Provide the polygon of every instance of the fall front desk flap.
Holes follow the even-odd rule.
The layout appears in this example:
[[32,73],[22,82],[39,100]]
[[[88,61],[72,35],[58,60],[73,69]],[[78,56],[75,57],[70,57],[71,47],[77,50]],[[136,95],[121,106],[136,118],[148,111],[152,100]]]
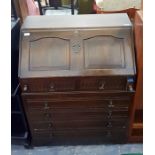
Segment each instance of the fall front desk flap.
[[50,77],[73,76],[91,76],[95,74],[96,76],[105,75],[135,75],[135,62],[133,46],[132,29],[132,25],[127,15],[127,14],[119,13],[121,14],[91,15],[57,16],[31,16],[27,17],[21,29],[20,42],[20,52],[19,73],[19,77]]

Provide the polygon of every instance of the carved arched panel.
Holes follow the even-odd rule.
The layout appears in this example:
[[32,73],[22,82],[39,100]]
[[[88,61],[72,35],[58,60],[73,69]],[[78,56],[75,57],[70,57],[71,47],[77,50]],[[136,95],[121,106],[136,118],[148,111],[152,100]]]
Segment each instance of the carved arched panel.
[[29,52],[30,52],[29,56],[29,69],[32,70],[68,70],[70,67],[70,55],[69,44],[69,40],[60,38],[48,37],[44,38],[43,38],[31,41],[30,43],[30,47]]
[[122,40],[124,39],[111,36],[96,36],[84,40],[84,53],[85,59],[84,57],[85,63],[85,68],[90,69],[107,69],[120,68],[124,68],[125,66],[125,60],[124,41]]

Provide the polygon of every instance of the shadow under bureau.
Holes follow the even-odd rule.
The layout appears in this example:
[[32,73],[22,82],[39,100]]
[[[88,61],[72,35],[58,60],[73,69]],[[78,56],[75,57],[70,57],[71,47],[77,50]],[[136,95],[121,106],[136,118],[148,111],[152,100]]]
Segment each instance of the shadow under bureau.
[[134,94],[136,69],[135,71],[135,60],[133,47],[132,28],[131,22],[126,14],[109,14],[105,15],[87,15],[65,16],[43,16],[27,17],[21,29],[20,40],[20,51],[19,74],[20,84],[22,92],[22,98],[32,138],[32,144],[37,145],[72,144],[123,143],[127,142],[130,123],[130,114],[132,110],[132,102]]

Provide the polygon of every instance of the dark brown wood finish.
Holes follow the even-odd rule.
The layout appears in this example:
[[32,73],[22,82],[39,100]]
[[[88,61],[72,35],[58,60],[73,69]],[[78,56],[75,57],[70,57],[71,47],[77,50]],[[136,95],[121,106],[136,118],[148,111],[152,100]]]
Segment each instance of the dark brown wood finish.
[[96,77],[94,76],[88,77],[84,76],[86,77],[66,77],[48,78],[28,78],[20,80],[21,87],[23,91],[23,92],[27,93],[40,92],[52,92],[71,91],[101,91],[101,92],[106,90],[106,91],[110,90],[123,91],[128,91],[129,88],[127,84],[127,80],[128,80],[127,76],[104,76]]
[[[33,137],[41,132],[43,136],[47,134],[51,135],[51,140],[54,136],[55,139],[65,140],[67,137],[70,138],[74,135],[75,141],[80,135],[85,139],[92,137],[94,139],[96,135],[97,137],[101,136],[103,137],[99,139],[103,141],[108,139],[108,133],[111,138],[114,136],[117,140],[118,137],[117,143],[122,141],[118,139],[124,134],[124,140],[127,139],[127,135],[129,124],[129,110],[132,100],[133,92],[129,96],[125,93],[116,94],[116,93],[103,93],[94,92],[94,96],[86,92],[83,97],[81,94],[76,92],[73,96],[69,93],[65,96],[60,97],[61,93],[60,94],[44,93],[38,95],[38,93],[30,95],[26,94],[23,94],[24,105],[26,109],[28,119],[30,122],[30,127]],[[75,94],[80,97],[74,96]],[[46,141],[50,139],[45,139]],[[58,98],[57,95],[60,95]],[[110,140],[113,142],[113,139]],[[96,141],[94,140],[94,144]],[[118,96],[121,95],[121,97]]]
[[[61,144],[105,143],[120,143],[127,142],[129,126],[130,112],[132,108],[132,102],[134,94],[135,84],[135,63],[132,39],[132,29],[131,24],[128,18],[125,14],[119,14],[115,15],[89,15],[70,17],[64,17],[67,19],[64,22],[57,20],[55,16],[47,17],[31,17],[26,20],[21,31],[21,48],[19,68],[19,75],[23,102],[27,117],[32,137],[32,144],[36,145]],[[56,21],[53,24],[48,21]],[[67,23],[66,21],[72,21],[71,23]],[[93,20],[96,20],[95,25]],[[113,20],[108,21],[109,18]]]
[[[81,76],[110,76],[114,76],[135,75],[135,66],[133,46],[132,39],[132,34],[131,23],[128,18],[126,14],[110,14],[108,15],[88,15],[70,16],[69,15],[67,19],[66,16],[62,16],[28,17],[22,27],[21,36],[22,43],[21,44],[21,55],[19,72],[19,76],[23,78],[42,77],[58,77]],[[65,21],[62,19],[65,18]]]

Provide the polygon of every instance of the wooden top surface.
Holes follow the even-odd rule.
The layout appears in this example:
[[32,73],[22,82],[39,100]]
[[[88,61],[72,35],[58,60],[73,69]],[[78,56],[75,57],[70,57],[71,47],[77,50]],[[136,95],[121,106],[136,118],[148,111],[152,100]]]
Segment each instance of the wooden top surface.
[[28,16],[25,20],[23,26],[22,24],[22,29],[59,29],[78,28],[93,28],[112,27],[128,27],[132,25],[126,13],[119,13],[117,14],[103,14],[85,15],[67,15],[69,16],[64,15],[58,16],[59,15],[43,16]]

